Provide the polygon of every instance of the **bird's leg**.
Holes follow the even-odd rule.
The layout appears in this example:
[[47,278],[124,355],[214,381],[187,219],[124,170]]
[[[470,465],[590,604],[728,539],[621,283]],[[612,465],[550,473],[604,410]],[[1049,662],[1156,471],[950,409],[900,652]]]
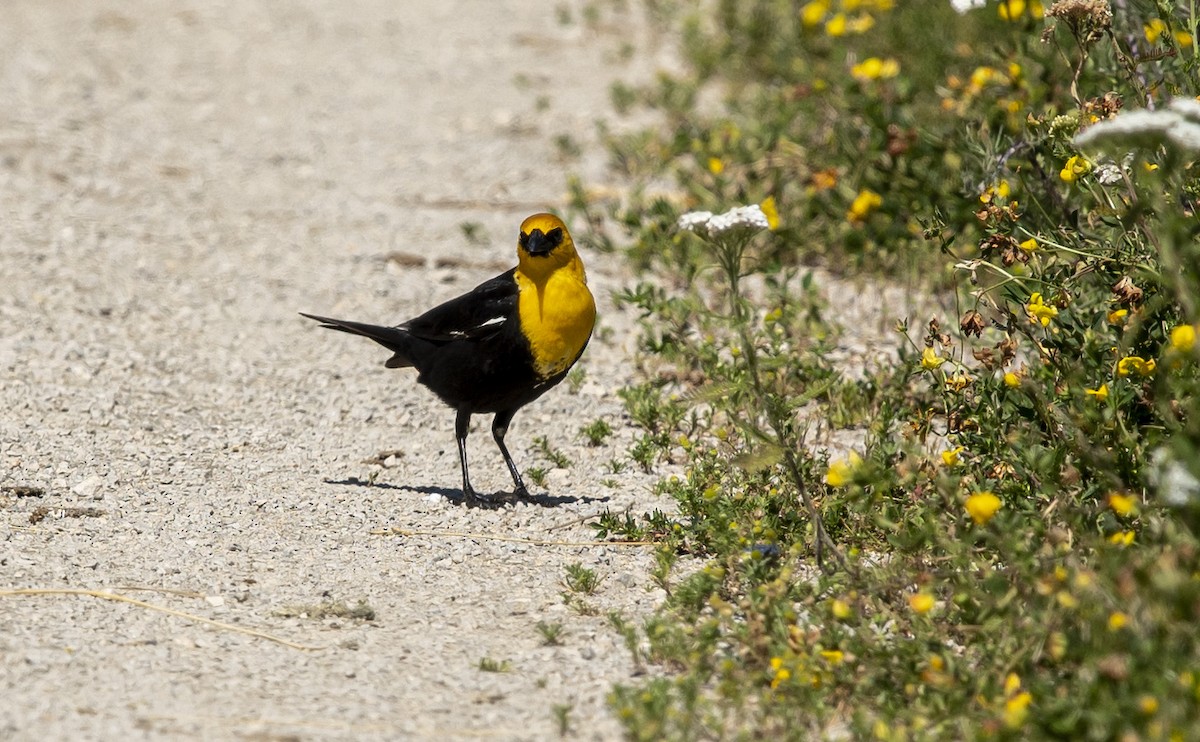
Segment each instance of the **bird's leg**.
[[459,411],[456,418],[455,429],[461,468],[463,481],[462,489],[465,503],[470,507],[486,504],[487,500],[476,493],[470,483],[469,479],[467,458],[466,441],[469,429],[471,413],[463,411]]
[[493,420],[492,430],[493,436],[501,452],[515,485],[514,495],[524,498],[530,496],[517,467],[512,459],[504,441],[510,422],[515,414],[515,410],[498,412]]

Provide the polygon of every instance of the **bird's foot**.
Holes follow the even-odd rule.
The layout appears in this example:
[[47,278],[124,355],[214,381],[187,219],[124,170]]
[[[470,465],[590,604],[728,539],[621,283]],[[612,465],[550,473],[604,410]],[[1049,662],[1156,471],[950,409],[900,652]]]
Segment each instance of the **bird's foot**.
[[513,498],[523,500],[529,500],[533,497],[524,484],[520,484],[514,488],[512,495]]
[[496,509],[502,504],[490,497],[482,495],[472,489],[468,489],[463,491],[464,499],[464,503],[468,508],[491,509]]

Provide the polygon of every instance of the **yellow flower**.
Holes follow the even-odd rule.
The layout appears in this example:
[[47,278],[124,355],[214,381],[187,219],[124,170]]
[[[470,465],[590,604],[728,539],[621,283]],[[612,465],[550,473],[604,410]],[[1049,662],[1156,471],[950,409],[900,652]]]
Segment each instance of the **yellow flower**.
[[1011,388],[1016,388],[1020,386],[1021,378],[1018,373],[1010,372],[1006,372],[1003,377],[1004,384]]
[[1167,25],[1162,19],[1156,18],[1144,25],[1144,35],[1148,42],[1152,43],[1156,43],[1163,33],[1167,31]]
[[974,93],[980,92],[985,86],[994,81],[1003,81],[1003,74],[994,68],[989,66],[979,66],[974,69],[969,79],[969,90]]
[[862,34],[871,29],[876,24],[874,19],[870,14],[863,13],[848,21],[847,27],[850,32],[856,34]]
[[1044,8],[1038,0],[1033,0],[1027,3],[1026,0],[1003,0],[998,8],[998,13],[1000,18],[1007,21],[1016,21],[1026,14],[1035,19],[1043,18],[1044,12]]
[[1026,306],[1027,311],[1032,321],[1038,322],[1044,327],[1049,325],[1052,319],[1056,317],[1058,313],[1058,309],[1052,306],[1045,304],[1040,293],[1034,292]]
[[839,37],[845,35],[847,28],[847,20],[844,13],[837,13],[825,23],[825,30],[828,35],[832,37]]
[[1025,0],[1002,0],[998,9],[999,17],[1004,20],[1010,21],[1019,18],[1024,12],[1026,8]]
[[977,525],[984,525],[991,520],[996,513],[1002,506],[1002,501],[992,492],[985,491],[971,494],[965,502],[965,508],[972,519]]
[[1011,729],[1018,728],[1023,725],[1028,715],[1028,707],[1033,699],[1031,695],[1028,691],[1023,691],[1010,698],[1005,702],[1004,715],[1004,722],[1007,727]]
[[965,374],[960,373],[945,379],[945,384],[948,389],[955,392],[960,392],[970,384],[971,378]]
[[891,58],[884,60],[877,57],[871,57],[851,67],[851,76],[861,82],[866,82],[879,79],[891,78],[899,75],[899,65],[897,61]]
[[1159,703],[1155,697],[1148,695],[1144,695],[1139,698],[1138,705],[1142,713],[1148,716],[1156,714],[1159,709]]
[[826,476],[826,484],[835,487],[842,487],[852,482],[855,473],[862,463],[862,459],[857,453],[852,451],[846,458],[836,460],[830,463]]
[[1085,389],[1086,394],[1095,398],[1098,402],[1102,402],[1106,400],[1108,395],[1108,388],[1105,382],[1095,389]]
[[931,347],[926,347],[922,353],[921,362],[922,369],[930,370],[934,370],[938,368],[946,362],[946,358],[937,355],[936,351]]
[[877,193],[868,189],[862,189],[852,203],[847,213],[847,220],[854,222],[862,222],[875,209],[879,207],[882,203],[882,197]]
[[[1007,180],[1002,179],[992,186],[989,186],[979,198],[982,203],[990,203],[996,198],[1006,199],[1010,194],[1010,186]],[[992,69],[990,68],[978,68],[981,69]]]
[[1137,510],[1137,501],[1134,496],[1117,492],[1110,492],[1107,497],[1107,501],[1110,508],[1119,516],[1123,518],[1136,514]]
[[1172,348],[1176,351],[1182,353],[1190,352],[1195,347],[1196,341],[1196,328],[1192,325],[1181,325],[1172,329],[1170,335],[1170,343]]
[[1046,644],[1046,648],[1048,653],[1052,659],[1059,661],[1065,656],[1068,646],[1068,639],[1064,633],[1056,631],[1051,633]]
[[919,614],[925,614],[932,610],[936,602],[933,596],[927,593],[917,593],[908,597],[908,602],[912,610]]
[[1110,614],[1107,624],[1110,631],[1118,631],[1126,626],[1128,622],[1128,615],[1122,612],[1118,611]]
[[958,447],[941,452],[941,458],[945,467],[952,467],[957,465],[960,461],[960,453],[964,450],[964,446],[956,446]]
[[820,653],[823,659],[830,664],[833,665],[841,664],[844,660],[844,653],[839,650],[825,650]]
[[1082,176],[1090,172],[1092,168],[1092,164],[1082,156],[1076,155],[1070,157],[1060,172],[1060,179],[1068,183],[1074,183]]
[[1133,531],[1122,531],[1111,534],[1108,539],[1109,543],[1122,547],[1130,545],[1133,541],[1135,535]]
[[1018,244],[1020,249],[1028,253],[1032,253],[1039,249],[1040,246],[1035,238],[1030,238]]
[[771,688],[776,688],[779,684],[788,680],[791,676],[790,670],[784,666],[784,659],[778,656],[774,656],[770,661],[770,667],[773,678],[771,684]]
[[1005,695],[1010,697],[1020,690],[1021,684],[1021,678],[1015,673],[1010,673],[1005,677],[1004,687]]
[[829,10],[829,4],[823,0],[815,0],[815,1],[807,3],[801,8],[800,15],[802,23],[805,27],[811,28],[820,24],[824,19]]
[[714,157],[710,157],[707,164],[709,171],[715,175],[721,174],[725,168],[725,164],[722,159]]
[[[1156,18],[1144,25],[1144,30],[1145,38],[1152,44],[1156,43],[1168,30],[1167,24],[1161,19]],[[1174,39],[1176,44],[1181,47],[1186,47],[1192,45],[1192,37],[1190,33],[1178,29],[1171,34]]]
[[1107,316],[1107,323],[1114,325],[1121,325],[1127,317],[1129,313],[1127,309],[1116,309],[1109,312]]
[[831,603],[831,611],[835,618],[842,620],[849,618],[852,614],[852,609],[846,601],[839,599],[834,599]]
[[1124,377],[1135,375],[1146,377],[1151,376],[1156,370],[1156,361],[1152,359],[1148,361],[1138,356],[1129,356],[1119,360],[1117,366],[1117,372],[1119,376]]
[[768,229],[774,231],[779,227],[780,221],[776,201],[774,196],[767,196],[759,205],[767,219]]

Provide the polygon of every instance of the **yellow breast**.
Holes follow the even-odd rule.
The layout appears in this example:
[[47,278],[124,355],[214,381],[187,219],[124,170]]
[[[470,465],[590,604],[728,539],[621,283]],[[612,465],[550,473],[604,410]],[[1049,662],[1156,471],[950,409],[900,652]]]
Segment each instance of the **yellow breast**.
[[594,326],[596,312],[594,300],[580,271],[556,270],[546,275],[533,278],[519,270],[515,274],[519,289],[519,311],[522,329],[530,344],[536,373],[543,379],[562,373],[572,365],[587,344]]

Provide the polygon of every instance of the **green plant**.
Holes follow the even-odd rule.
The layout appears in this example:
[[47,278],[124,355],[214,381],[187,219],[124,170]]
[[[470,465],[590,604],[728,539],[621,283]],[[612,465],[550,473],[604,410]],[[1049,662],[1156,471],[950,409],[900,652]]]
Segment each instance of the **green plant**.
[[655,436],[651,434],[645,434],[637,438],[629,451],[629,456],[645,473],[649,473],[653,470],[654,464],[665,452],[667,442],[660,436]]
[[580,432],[587,440],[589,445],[594,446],[600,446],[612,433],[612,427],[604,420],[599,418],[581,428]]
[[529,467],[525,473],[532,483],[539,487],[545,487],[546,485],[548,470],[543,467]]
[[478,666],[481,671],[497,673],[505,673],[511,671],[511,662],[508,660],[496,660],[486,656],[480,659]]
[[577,394],[586,380],[587,376],[586,370],[582,367],[577,365],[569,371],[566,380],[569,389],[572,394]]
[[477,245],[486,243],[488,240],[485,227],[479,222],[465,221],[460,223],[460,228],[464,237],[468,243]]
[[570,715],[574,708],[574,704],[556,704],[551,708],[554,716],[556,728],[560,737],[566,737],[570,730]]
[[[631,739],[754,738],[1189,738],[1200,734],[1199,618],[1200,438],[1200,116],[1188,101],[1199,93],[1195,7],[1192,3],[1121,4],[1003,0],[960,14],[943,5],[816,0],[802,4],[721,0],[702,10],[666,3],[688,70],[614,93],[619,108],[656,107],[665,127],[607,136],[615,169],[634,182],[624,203],[580,203],[589,214],[605,211],[630,240],[629,260],[654,274],[615,296],[644,315],[639,343],[647,376],[621,393],[629,416],[643,430],[629,454],[647,473],[662,459],[682,466],[655,488],[677,506],[660,520],[607,513],[595,524],[599,534],[661,541],[651,579],[668,593],[664,607],[640,627],[620,624],[635,660],[662,665],[664,674],[616,688],[610,700]],[[953,318],[898,319],[895,341],[867,372],[850,377],[829,358],[842,342],[884,343],[857,326],[839,327],[840,305],[822,296],[813,261],[835,274],[858,273],[903,283],[953,309]],[[811,446],[815,429],[859,430],[827,454]],[[707,87],[725,92],[722,109],[699,105]],[[675,574],[682,553],[704,559],[703,567]],[[670,197],[641,185],[674,182]],[[712,219],[735,203],[759,206]]]
[[562,644],[562,639],[563,625],[559,622],[550,623],[540,620],[537,624],[537,628],[542,638],[543,644],[547,646],[557,646]]
[[580,563],[576,562],[567,565],[563,582],[564,586],[573,593],[594,594],[599,586],[601,579],[594,570],[585,567]]

